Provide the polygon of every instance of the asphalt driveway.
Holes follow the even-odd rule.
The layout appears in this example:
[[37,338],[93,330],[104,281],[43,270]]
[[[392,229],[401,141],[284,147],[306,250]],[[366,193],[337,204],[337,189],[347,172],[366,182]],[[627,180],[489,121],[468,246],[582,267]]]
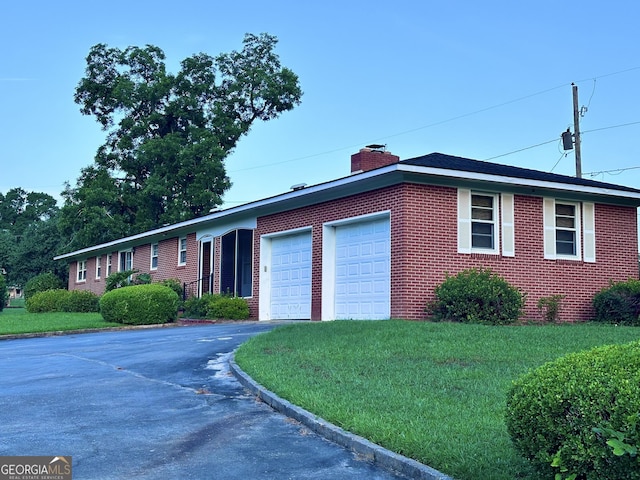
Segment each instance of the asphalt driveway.
[[392,479],[403,478],[364,461],[352,453],[311,432],[296,422],[276,412],[247,392],[227,370],[227,357],[236,347],[253,335],[275,326],[252,323],[164,328],[0,341],[0,455],[72,455],[74,479],[340,479]]

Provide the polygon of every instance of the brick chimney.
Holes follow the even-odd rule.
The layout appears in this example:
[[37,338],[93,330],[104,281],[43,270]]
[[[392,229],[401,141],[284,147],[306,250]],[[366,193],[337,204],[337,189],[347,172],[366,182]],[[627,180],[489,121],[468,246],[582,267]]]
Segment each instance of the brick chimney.
[[387,151],[381,149],[366,147],[351,156],[351,174],[359,173],[394,164],[399,162],[400,158]]

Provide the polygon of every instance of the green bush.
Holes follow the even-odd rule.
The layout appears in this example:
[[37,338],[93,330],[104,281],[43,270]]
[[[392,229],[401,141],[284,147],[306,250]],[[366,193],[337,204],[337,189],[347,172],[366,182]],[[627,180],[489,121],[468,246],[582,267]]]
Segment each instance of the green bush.
[[558,322],[559,313],[561,308],[561,303],[565,296],[560,294],[556,294],[546,297],[542,297],[538,300],[537,305],[538,310],[540,311],[546,321],[551,322]]
[[191,318],[225,319],[230,320],[244,320],[249,318],[250,313],[247,301],[243,298],[220,294],[213,294],[207,293],[199,297],[190,297],[184,302],[185,316]]
[[9,296],[6,285],[6,280],[4,276],[0,272],[0,311],[1,313],[7,303]]
[[172,278],[168,279],[165,279],[158,282],[160,284],[168,287],[175,291],[182,300],[183,294],[183,286],[182,282],[178,279]]
[[71,294],[71,292],[65,289],[51,289],[38,292],[26,299],[25,306],[27,311],[31,313],[37,313],[58,312],[63,311],[63,307],[67,301]]
[[95,294],[89,291],[69,291],[65,289],[54,289],[36,293],[26,300],[25,305],[26,309],[31,313],[62,312],[71,312],[86,313],[99,311],[99,297]]
[[611,282],[609,286],[599,291],[593,298],[593,304],[596,315],[595,320],[599,322],[610,323],[615,323],[623,325],[640,325],[640,280],[631,279],[621,282]]
[[493,273],[490,269],[469,269],[452,276],[447,275],[445,281],[436,287],[435,292],[436,300],[428,304],[426,311],[431,314],[434,321],[448,321],[496,325],[510,324],[516,321],[522,314],[524,303],[524,297],[522,293],[497,274]]
[[24,291],[25,300],[39,292],[56,289],[63,289],[65,286],[61,280],[57,276],[52,273],[44,273],[32,278],[26,283]]
[[90,291],[76,290],[69,292],[69,295],[65,297],[62,306],[62,311],[68,312],[87,313],[99,312],[99,296]]
[[248,304],[244,298],[238,297],[233,297],[225,295],[212,295],[208,302],[206,316],[208,318],[217,319],[240,320],[244,320],[248,319],[250,314]]
[[506,426],[516,449],[535,466],[543,478],[569,478],[587,480],[640,479],[640,459],[637,455],[639,439],[636,427],[640,408],[640,341],[624,345],[610,345],[568,355],[546,364],[516,380],[507,394]]
[[157,284],[146,284],[144,285],[136,285],[119,288],[106,293],[100,298],[100,312],[106,321],[133,325],[156,324],[172,322],[177,318],[179,299],[178,295],[170,288]]
[[193,296],[184,301],[184,315],[189,318],[206,318],[210,299],[211,299],[212,295],[207,293],[208,294],[204,294],[200,297]]

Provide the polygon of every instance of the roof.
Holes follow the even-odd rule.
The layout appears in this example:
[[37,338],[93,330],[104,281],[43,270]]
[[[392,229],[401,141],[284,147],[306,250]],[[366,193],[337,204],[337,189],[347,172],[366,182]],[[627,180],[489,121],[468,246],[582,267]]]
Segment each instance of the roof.
[[438,153],[432,153],[420,157],[399,161],[400,164],[468,172],[546,182],[570,184],[582,187],[592,187],[637,193],[640,193],[640,189],[633,188],[587,179],[545,172],[513,166],[499,164]]
[[640,206],[640,190],[608,183],[476,160],[439,153],[433,153],[423,156],[404,160],[400,162],[295,190],[245,204],[214,212],[207,215],[116,240],[56,256],[54,260],[81,258],[128,247],[156,241],[169,235],[176,236],[201,229],[208,225],[223,223],[229,219],[257,217],[345,197],[361,192],[369,191],[404,182],[437,183],[451,185],[501,184],[514,191],[520,190],[539,195],[551,192],[565,192],[576,198],[597,199],[635,207]]

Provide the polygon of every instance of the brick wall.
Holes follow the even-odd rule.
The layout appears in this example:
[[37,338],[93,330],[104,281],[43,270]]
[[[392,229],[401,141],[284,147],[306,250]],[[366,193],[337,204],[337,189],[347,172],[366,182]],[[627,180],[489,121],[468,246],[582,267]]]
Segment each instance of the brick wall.
[[[563,321],[587,320],[592,316],[591,300],[596,292],[609,284],[609,280],[618,281],[638,276],[636,208],[596,204],[596,263],[562,260],[545,260],[543,249],[543,210],[541,197],[515,196],[515,225],[516,257],[481,254],[458,254],[457,249],[457,192],[455,188],[412,184],[403,184],[326,203],[259,218],[254,247],[258,252],[260,235],[307,226],[312,226],[312,320],[321,319],[322,223],[385,210],[391,211],[391,317],[423,320],[426,302],[434,298],[434,288],[445,279],[447,273],[453,275],[467,268],[478,267],[490,268],[526,293],[525,317],[533,319],[542,317],[536,306],[539,298],[555,294],[565,295],[560,316]],[[254,292],[258,289],[259,275],[257,254],[254,263]]]
[[[177,279],[182,283],[188,283],[197,279],[198,265],[198,246],[195,233],[190,233],[187,237],[187,261],[185,266],[178,266],[178,236],[158,242],[158,266],[157,270],[151,270],[151,244],[137,245],[133,252],[133,268],[140,273],[150,273],[154,282],[166,279]],[[85,282],[77,282],[77,261],[69,264],[69,290],[88,290],[100,295],[104,293],[105,285],[105,280],[107,276],[107,254],[102,254],[102,274],[100,279],[96,279],[96,256],[87,258],[87,276]],[[112,254],[112,272],[118,272],[119,252],[115,250]]]

